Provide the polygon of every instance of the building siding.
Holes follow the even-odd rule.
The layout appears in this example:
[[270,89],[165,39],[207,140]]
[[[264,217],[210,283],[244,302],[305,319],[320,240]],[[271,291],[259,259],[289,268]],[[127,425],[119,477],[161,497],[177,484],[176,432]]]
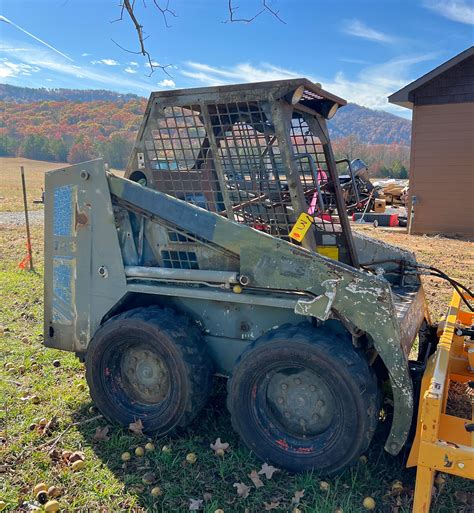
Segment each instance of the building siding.
[[436,105],[452,103],[474,102],[474,55],[473,55],[414,90],[409,95],[409,99],[414,105],[414,107],[422,105]]
[[411,231],[413,233],[431,233],[456,234],[470,237],[474,237],[474,101],[467,103],[454,103],[446,105],[415,105],[413,115],[410,175],[410,196],[416,195],[415,215]]

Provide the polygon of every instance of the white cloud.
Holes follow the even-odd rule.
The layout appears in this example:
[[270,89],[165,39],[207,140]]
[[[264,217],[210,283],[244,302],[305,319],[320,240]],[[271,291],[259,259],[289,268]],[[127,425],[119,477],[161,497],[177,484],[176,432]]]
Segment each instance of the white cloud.
[[474,25],[474,6],[471,1],[469,4],[463,0],[424,0],[423,5],[428,8],[436,12],[442,16],[451,20],[467,24]]
[[170,79],[163,79],[162,81],[158,82],[158,85],[162,87],[168,88],[172,88],[176,87],[176,85],[174,81]]
[[347,34],[366,39],[378,42],[387,43],[393,42],[394,38],[386,34],[376,30],[369,27],[363,22],[354,18],[353,20],[346,20],[342,30]]
[[360,59],[346,58],[339,58],[339,61],[353,64],[357,64],[366,65],[370,64],[368,61]]
[[89,53],[82,53],[81,55],[82,57],[86,57],[92,55]]
[[29,51],[29,48],[14,47],[6,45],[4,45],[0,43],[0,51],[4,51],[8,50],[10,52],[22,52]]
[[[63,78],[67,77],[80,78],[84,79],[90,82],[90,86],[98,86],[116,88],[120,87],[123,90],[127,90],[141,91],[147,94],[154,88],[151,84],[143,81],[133,79],[126,77],[122,74],[111,72],[104,72],[85,66],[79,66],[64,60],[48,50],[28,45],[28,51],[19,53],[9,49],[8,42],[0,48],[5,56],[7,57],[4,61],[0,61],[2,72],[2,76],[12,78],[21,74],[30,73],[41,70],[48,70]],[[10,66],[6,66],[5,61],[10,62]]]
[[150,68],[151,66],[155,67],[159,67],[160,65],[161,64],[156,61],[151,60],[151,64],[150,66],[150,62],[146,62],[144,63],[144,67],[146,67]]
[[138,72],[134,69],[130,67],[128,67],[124,69],[124,71],[130,74],[134,74]]
[[130,61],[129,64],[131,66],[133,66],[138,67],[139,65],[139,63],[134,61]]
[[378,64],[366,66],[354,77],[349,77],[340,70],[333,78],[290,70],[266,64],[256,67],[248,63],[238,64],[232,67],[221,68],[202,63],[192,62],[185,63],[178,72],[184,76],[193,79],[201,85],[220,85],[232,83],[286,79],[305,77],[315,82],[322,82],[323,88],[350,101],[370,108],[390,111],[398,114],[407,115],[407,110],[388,103],[387,97],[416,78],[410,73],[413,65],[436,58],[436,54],[425,54],[406,57],[401,57]]
[[7,59],[0,59],[0,78],[9,78],[16,77],[21,75],[26,76],[30,76],[32,73],[41,71],[39,67],[26,64],[22,63],[16,63],[12,62]]
[[266,81],[287,78],[296,78],[302,75],[270,64],[263,64],[258,68],[248,63],[237,64],[232,68],[219,68],[210,66],[206,64],[194,62],[186,62],[185,67],[180,70],[180,74],[193,79],[206,85],[216,85],[235,82],[247,82]]
[[120,63],[112,59],[101,59],[99,60],[94,60],[90,62],[95,65],[98,64],[103,64],[109,66],[118,66],[119,64]]

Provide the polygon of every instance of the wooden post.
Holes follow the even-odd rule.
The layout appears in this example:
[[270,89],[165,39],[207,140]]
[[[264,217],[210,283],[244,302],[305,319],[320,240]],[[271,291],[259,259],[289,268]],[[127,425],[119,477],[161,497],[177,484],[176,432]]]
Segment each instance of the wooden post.
[[29,270],[32,271],[34,270],[32,256],[31,240],[30,231],[27,200],[26,191],[26,187],[24,171],[24,167],[22,166],[20,167],[21,173],[22,186],[23,194],[24,208],[25,214],[25,218],[27,237],[27,245],[29,264]]

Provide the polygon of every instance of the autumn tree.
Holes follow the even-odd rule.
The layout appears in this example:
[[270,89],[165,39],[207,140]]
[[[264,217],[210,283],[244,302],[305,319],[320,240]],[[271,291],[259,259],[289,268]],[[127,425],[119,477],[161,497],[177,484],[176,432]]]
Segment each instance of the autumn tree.
[[73,144],[68,154],[67,158],[67,162],[72,164],[86,161],[91,160],[97,157],[97,152],[88,137],[84,137],[77,142]]

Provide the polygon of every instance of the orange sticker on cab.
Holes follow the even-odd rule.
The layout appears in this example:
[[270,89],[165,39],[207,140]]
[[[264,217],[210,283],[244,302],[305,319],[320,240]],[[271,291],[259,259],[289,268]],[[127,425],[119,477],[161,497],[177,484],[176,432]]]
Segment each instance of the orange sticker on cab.
[[307,213],[301,213],[296,222],[289,235],[291,239],[301,242],[304,238],[315,219]]

